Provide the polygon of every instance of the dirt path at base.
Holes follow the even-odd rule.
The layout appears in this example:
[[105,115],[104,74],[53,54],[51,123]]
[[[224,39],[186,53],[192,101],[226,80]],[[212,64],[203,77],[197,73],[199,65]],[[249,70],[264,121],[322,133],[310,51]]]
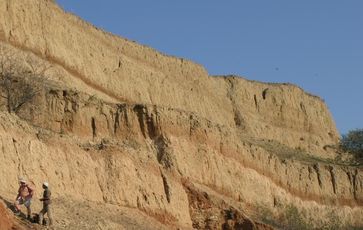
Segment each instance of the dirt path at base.
[[54,229],[65,230],[80,230],[84,229],[107,230],[105,229],[114,230],[122,230],[143,229],[147,230],[156,229],[172,229],[165,226],[156,220],[135,209],[100,203],[75,201],[73,200],[68,200],[64,198],[53,200]]
[[[37,224],[33,224],[26,220],[25,217],[15,217],[12,212],[2,200],[0,200],[0,230],[26,230],[30,229],[39,230],[47,229],[62,230],[146,230],[151,230],[158,229],[162,230],[173,229],[178,229],[171,226],[166,226],[159,222],[155,219],[136,209],[118,206],[109,204],[86,201],[79,201],[62,198],[53,199],[52,205],[54,224],[52,228],[42,226]],[[33,214],[40,211],[40,202],[37,202],[32,206]],[[22,208],[22,213],[26,210]],[[48,218],[46,214],[44,218]]]

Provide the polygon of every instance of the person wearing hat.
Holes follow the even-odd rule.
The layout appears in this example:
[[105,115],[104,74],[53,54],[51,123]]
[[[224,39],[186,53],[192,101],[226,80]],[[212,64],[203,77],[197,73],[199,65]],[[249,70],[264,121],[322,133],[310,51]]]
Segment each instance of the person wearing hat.
[[26,180],[22,178],[19,180],[20,186],[18,190],[18,194],[16,198],[14,203],[15,209],[15,213],[16,215],[20,215],[20,206],[23,205],[27,208],[27,218],[30,219],[31,217],[31,200],[33,196],[34,192],[34,189],[33,189],[28,185]]
[[53,221],[52,218],[52,214],[50,206],[51,202],[51,192],[49,188],[49,184],[46,182],[44,182],[42,186],[44,190],[43,194],[43,198],[42,198],[39,200],[43,202],[43,209],[40,211],[39,216],[39,224],[42,224],[43,222],[44,215],[47,213],[49,221],[49,225],[52,225]]

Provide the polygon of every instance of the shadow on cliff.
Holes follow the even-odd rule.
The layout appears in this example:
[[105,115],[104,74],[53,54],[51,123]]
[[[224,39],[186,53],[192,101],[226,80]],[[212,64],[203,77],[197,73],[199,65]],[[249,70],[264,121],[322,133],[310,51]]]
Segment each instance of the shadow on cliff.
[[1,196],[0,195],[0,200],[4,202],[7,208],[9,209],[14,213],[15,211],[14,204],[8,200]]
[[[1,196],[0,197],[0,214],[1,218],[0,222],[0,226],[4,225],[5,227],[1,227],[1,229],[7,229],[6,227],[8,227],[8,229],[16,230],[28,229],[30,226],[28,222],[27,224],[27,219],[25,214],[22,212],[16,219],[14,214],[15,212],[15,208],[13,203]],[[11,210],[11,214],[5,209],[6,208]],[[26,225],[28,227],[22,227]],[[3,203],[4,205],[1,204]]]

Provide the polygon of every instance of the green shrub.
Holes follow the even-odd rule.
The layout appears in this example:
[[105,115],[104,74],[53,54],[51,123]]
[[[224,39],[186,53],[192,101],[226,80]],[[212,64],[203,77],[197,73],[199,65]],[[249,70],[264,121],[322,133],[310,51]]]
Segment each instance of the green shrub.
[[348,134],[343,135],[341,140],[340,143],[340,147],[342,151],[348,152],[354,155],[355,158],[360,161],[363,161],[363,129],[355,129],[357,130],[352,130],[347,133]]

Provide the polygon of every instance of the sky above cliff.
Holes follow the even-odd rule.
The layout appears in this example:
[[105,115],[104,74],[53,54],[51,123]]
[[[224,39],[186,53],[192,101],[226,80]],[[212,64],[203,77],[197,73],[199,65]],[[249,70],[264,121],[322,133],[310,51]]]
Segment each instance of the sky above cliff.
[[362,100],[363,84],[363,0],[323,0],[319,1],[313,0],[296,1],[286,0],[230,0],[226,1],[212,0],[197,1],[193,0],[176,1],[164,0],[107,0],[103,1],[95,0],[82,1],[66,0],[56,0],[64,9],[107,31],[152,47],[164,53],[189,59],[203,65],[211,75],[222,75],[235,74],[249,79],[270,82],[288,82],[296,84],[308,91],[321,97],[326,101],[340,132],[345,133],[349,130],[363,127],[363,104]]

